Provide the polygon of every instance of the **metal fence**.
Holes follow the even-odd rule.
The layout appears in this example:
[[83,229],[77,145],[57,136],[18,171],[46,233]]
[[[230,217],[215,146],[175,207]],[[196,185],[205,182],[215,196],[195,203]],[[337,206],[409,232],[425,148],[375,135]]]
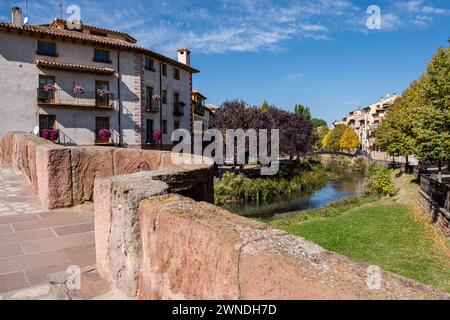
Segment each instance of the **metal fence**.
[[431,198],[439,207],[443,208],[448,211],[450,211],[450,181],[443,181],[442,183],[433,178],[433,175],[429,174],[422,174],[420,178],[420,184],[421,190]]

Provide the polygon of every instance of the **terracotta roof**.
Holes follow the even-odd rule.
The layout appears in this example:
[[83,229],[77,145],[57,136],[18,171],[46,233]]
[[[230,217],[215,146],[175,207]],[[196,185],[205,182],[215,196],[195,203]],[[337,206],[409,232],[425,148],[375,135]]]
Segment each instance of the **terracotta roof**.
[[[127,33],[119,31],[93,26],[84,24],[82,24],[82,27],[91,30],[108,33],[111,33],[122,36],[129,39],[131,42],[136,43],[137,41],[136,39]],[[49,25],[48,26],[49,28],[53,28],[66,23],[66,20],[57,18]]]
[[43,60],[36,60],[36,66],[48,69],[53,69],[67,71],[71,71],[87,73],[102,74],[114,74],[114,69],[110,68],[99,67],[95,67],[77,64],[61,63]]
[[11,23],[0,22],[0,31],[4,30],[9,31],[14,30],[19,32],[34,33],[42,35],[46,35],[65,39],[80,40],[95,45],[106,45],[114,48],[134,51],[151,56],[162,61],[193,73],[198,73],[199,70],[162,55],[149,49],[140,46],[123,40],[92,35],[66,29],[50,28],[47,26],[41,26],[15,25]]
[[198,91],[194,89],[193,88],[192,93],[200,96],[205,99],[207,99],[207,97],[202,94]]

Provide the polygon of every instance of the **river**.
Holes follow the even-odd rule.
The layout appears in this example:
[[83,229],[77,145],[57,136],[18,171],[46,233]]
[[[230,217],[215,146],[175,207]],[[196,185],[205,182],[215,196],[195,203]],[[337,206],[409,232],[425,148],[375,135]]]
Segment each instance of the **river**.
[[262,202],[258,204],[253,202],[247,203],[239,203],[221,206],[234,213],[249,217],[268,217],[284,213],[324,207],[328,204],[337,200],[353,196],[357,196],[361,194],[364,182],[364,176],[356,172],[340,169],[338,178],[329,180],[321,189],[309,194],[296,194],[272,200],[273,201]]

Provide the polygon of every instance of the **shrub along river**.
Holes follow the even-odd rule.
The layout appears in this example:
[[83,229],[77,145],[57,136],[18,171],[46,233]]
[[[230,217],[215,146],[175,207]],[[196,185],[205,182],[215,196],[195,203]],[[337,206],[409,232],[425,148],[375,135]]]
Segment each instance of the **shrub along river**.
[[222,207],[234,213],[245,216],[252,217],[268,217],[284,213],[324,207],[328,204],[337,200],[353,196],[358,196],[362,193],[364,182],[364,175],[356,171],[329,163],[326,166],[330,172],[328,181],[321,187],[315,191],[307,193],[298,193],[283,197],[281,197],[266,201],[256,202],[242,202],[224,205]]

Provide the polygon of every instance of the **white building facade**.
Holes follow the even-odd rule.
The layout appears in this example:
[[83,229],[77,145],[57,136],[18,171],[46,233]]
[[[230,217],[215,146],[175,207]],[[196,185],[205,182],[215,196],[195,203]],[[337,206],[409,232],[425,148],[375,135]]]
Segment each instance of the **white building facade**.
[[[65,21],[57,19],[48,25],[30,26],[20,24],[21,19],[16,17],[21,12],[16,8],[13,14],[15,23],[0,23],[0,133],[0,137],[9,131],[20,131],[33,132],[38,125],[40,133],[44,130],[58,130],[60,143],[82,145],[109,144],[135,148],[171,148],[171,134],[174,129],[182,128],[192,131],[191,99],[192,75],[198,71],[190,66],[190,50],[180,48],[176,61],[138,45],[133,37],[125,33],[84,25],[77,29],[70,29]],[[106,139],[98,133],[105,130],[110,132],[110,137]]]

